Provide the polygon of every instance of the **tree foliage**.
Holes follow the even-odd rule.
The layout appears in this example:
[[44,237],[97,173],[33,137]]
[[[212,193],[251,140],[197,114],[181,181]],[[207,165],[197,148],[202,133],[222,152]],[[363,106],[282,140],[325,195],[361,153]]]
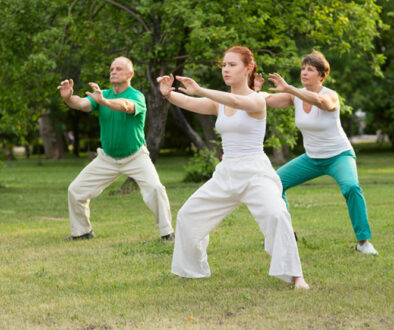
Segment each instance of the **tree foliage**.
[[[135,87],[143,91],[148,101],[147,134],[148,144],[153,155],[157,155],[163,139],[169,105],[162,100],[158,91],[155,77],[172,72],[190,74],[206,87],[224,89],[218,64],[224,50],[239,43],[253,49],[260,71],[268,72],[281,72],[292,84],[298,84],[299,61],[301,56],[315,48],[322,50],[332,62],[341,68],[341,61],[353,58],[370,72],[380,74],[387,71],[380,69],[387,51],[379,47],[380,34],[389,41],[380,18],[380,5],[388,8],[388,2],[368,0],[359,1],[323,0],[308,1],[300,0],[271,1],[229,0],[216,1],[206,0],[126,0],[28,0],[2,0],[0,30],[0,132],[23,137],[36,126],[36,119],[47,111],[68,129],[77,127],[84,131],[89,118],[68,109],[63,105],[55,87],[61,79],[73,78],[75,82],[75,92],[83,96],[89,81],[94,81],[104,88],[108,88],[108,69],[113,58],[122,55],[130,57],[135,64],[136,75],[132,82]],[[276,146],[280,144],[294,145],[295,135],[292,110],[269,111],[268,122],[276,127],[267,143]],[[348,102],[353,100],[345,81],[339,79],[341,72],[328,82],[344,93]],[[381,94],[382,103],[388,99],[387,95]],[[359,99],[366,105],[373,101]]]

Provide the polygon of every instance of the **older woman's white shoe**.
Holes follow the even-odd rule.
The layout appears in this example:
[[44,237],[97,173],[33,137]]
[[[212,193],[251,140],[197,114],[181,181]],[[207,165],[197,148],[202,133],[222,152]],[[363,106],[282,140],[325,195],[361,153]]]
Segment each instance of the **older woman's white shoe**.
[[378,255],[378,253],[377,251],[369,241],[366,241],[362,246],[359,242],[358,244],[357,242],[356,251],[366,254]]

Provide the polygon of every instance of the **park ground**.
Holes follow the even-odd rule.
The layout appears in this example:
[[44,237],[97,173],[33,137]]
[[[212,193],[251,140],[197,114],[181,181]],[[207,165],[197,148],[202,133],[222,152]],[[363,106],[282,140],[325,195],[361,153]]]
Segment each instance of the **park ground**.
[[[394,152],[359,153],[358,160],[359,177],[366,198],[374,245],[379,252],[379,256],[368,256],[355,252],[355,239],[343,197],[333,179],[326,176],[292,189],[288,194],[294,228],[299,238],[298,245],[305,277],[311,287],[311,291],[294,291],[289,284],[268,276],[270,258],[264,251],[262,234],[245,206],[239,207],[211,233],[208,254],[212,274],[210,278],[197,280],[181,279],[170,273],[173,244],[160,241],[153,215],[144,204],[138,190],[128,195],[116,194],[125,177],[116,181],[91,203],[91,217],[96,236],[94,240],[66,242],[62,239],[70,234],[67,207],[67,186],[88,162],[87,158],[53,161],[45,160],[39,165],[36,159],[0,163],[0,329],[7,329],[295,329],[393,329],[393,284]],[[201,184],[182,182],[187,157],[162,155],[157,162],[157,169],[170,199],[174,226],[177,212],[185,201]]]

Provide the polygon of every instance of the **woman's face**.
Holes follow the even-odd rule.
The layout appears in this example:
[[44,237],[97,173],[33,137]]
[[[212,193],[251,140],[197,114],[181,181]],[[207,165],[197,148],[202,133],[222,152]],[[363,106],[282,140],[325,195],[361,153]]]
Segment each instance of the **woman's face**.
[[301,78],[301,82],[304,87],[316,85],[321,85],[323,81],[323,78],[315,67],[309,64],[304,64],[301,69],[300,78]]
[[243,62],[240,55],[237,53],[227,52],[224,57],[222,64],[222,76],[224,81],[227,86],[235,85],[243,82],[248,77],[249,69]]

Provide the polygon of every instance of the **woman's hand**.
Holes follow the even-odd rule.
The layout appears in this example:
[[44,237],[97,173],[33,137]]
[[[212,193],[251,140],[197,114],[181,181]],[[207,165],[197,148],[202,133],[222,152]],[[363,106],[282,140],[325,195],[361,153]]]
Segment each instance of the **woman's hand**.
[[264,83],[264,78],[263,78],[261,73],[257,73],[254,80],[254,89],[256,92],[260,92],[260,90],[261,90]]
[[269,88],[270,91],[283,92],[288,92],[289,86],[286,82],[279,74],[275,73],[271,74],[270,72],[269,77],[269,81],[275,84],[276,87],[274,88]]
[[157,81],[159,84],[160,91],[162,95],[166,98],[168,98],[171,92],[172,91],[176,89],[173,87],[172,87],[174,80],[174,78],[172,74],[168,75],[170,76],[161,76],[157,78]]
[[190,95],[199,95],[201,91],[201,87],[192,79],[187,77],[180,76],[176,76],[176,79],[181,82],[184,86],[184,88],[182,87],[180,87],[177,89],[184,93]]

